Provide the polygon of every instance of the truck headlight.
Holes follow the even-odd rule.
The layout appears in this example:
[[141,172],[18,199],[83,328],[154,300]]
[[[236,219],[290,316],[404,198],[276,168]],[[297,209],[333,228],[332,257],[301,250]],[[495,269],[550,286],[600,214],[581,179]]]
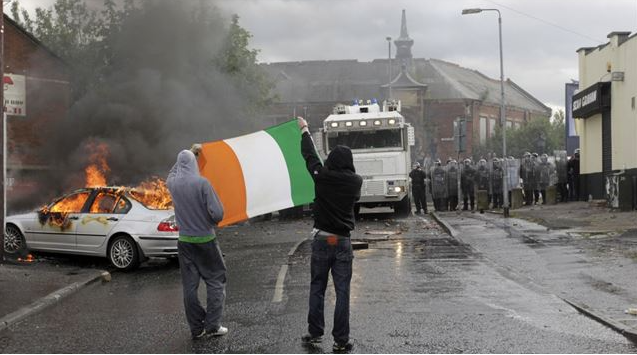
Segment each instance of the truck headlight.
[[388,124],[391,125],[397,124],[396,123],[396,119],[391,118],[391,119],[388,120]]
[[359,126],[367,126],[367,121],[360,121],[359,124]]
[[339,123],[337,122],[332,122],[331,125],[332,128],[335,128],[339,126]]
[[393,188],[394,192],[399,193],[403,191],[403,187],[401,186],[396,186]]

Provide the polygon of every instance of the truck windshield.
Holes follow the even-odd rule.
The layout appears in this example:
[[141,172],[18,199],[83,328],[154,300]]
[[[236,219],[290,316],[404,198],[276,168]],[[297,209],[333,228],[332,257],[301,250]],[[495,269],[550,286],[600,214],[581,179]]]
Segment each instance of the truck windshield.
[[328,132],[328,148],[330,150],[337,145],[343,145],[347,146],[351,149],[362,149],[385,148],[402,148],[401,131],[400,129],[388,129],[390,130],[366,131],[333,132]]

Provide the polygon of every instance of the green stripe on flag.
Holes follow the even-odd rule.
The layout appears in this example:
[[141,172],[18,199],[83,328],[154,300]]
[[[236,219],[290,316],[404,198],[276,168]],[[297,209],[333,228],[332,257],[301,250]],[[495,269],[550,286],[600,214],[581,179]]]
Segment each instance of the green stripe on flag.
[[314,198],[314,183],[307,169],[305,161],[301,153],[301,133],[296,120],[294,120],[266,129],[265,132],[272,136],[279,146],[285,159],[290,179],[292,200],[295,206],[306,204],[312,202]]

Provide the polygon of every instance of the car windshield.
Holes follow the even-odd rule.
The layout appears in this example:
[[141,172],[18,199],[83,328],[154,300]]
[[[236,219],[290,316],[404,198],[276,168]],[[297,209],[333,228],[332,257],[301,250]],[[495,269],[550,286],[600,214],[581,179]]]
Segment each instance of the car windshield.
[[330,150],[337,145],[343,145],[347,146],[351,149],[363,149],[386,148],[402,148],[401,129],[391,129],[389,130],[367,131],[332,132],[328,133],[328,146]]

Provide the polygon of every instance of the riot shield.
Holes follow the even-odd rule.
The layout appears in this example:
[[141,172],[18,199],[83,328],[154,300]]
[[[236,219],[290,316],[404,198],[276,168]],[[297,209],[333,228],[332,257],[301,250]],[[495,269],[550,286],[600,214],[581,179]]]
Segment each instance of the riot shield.
[[557,183],[563,184],[567,183],[567,161],[568,163],[567,154],[567,150],[555,150],[554,155],[556,171],[557,179]]
[[503,187],[504,171],[502,167],[499,163],[493,163],[490,176],[491,188],[491,194],[501,194],[503,191]]
[[447,173],[445,167],[441,166],[433,166],[431,172],[431,183],[432,197],[435,199],[443,199],[447,197]]
[[474,194],[474,186],[476,182],[475,180],[476,176],[476,172],[475,167],[471,164],[467,165],[462,163],[461,168],[461,188],[463,194]]
[[554,170],[553,165],[548,159],[545,161],[540,161],[536,168],[538,181],[537,180],[539,190],[545,190],[549,186],[551,186],[551,176]]
[[479,190],[483,190],[489,192],[490,186],[490,176],[489,178],[490,173],[486,164],[484,165],[479,165],[476,171],[476,188]]
[[505,163],[507,171],[506,178],[507,176],[507,186],[509,191],[515,188],[520,188],[520,160],[513,158],[509,158],[505,159]]
[[451,162],[446,165],[447,179],[447,196],[458,196],[458,188],[459,170],[456,162]]

